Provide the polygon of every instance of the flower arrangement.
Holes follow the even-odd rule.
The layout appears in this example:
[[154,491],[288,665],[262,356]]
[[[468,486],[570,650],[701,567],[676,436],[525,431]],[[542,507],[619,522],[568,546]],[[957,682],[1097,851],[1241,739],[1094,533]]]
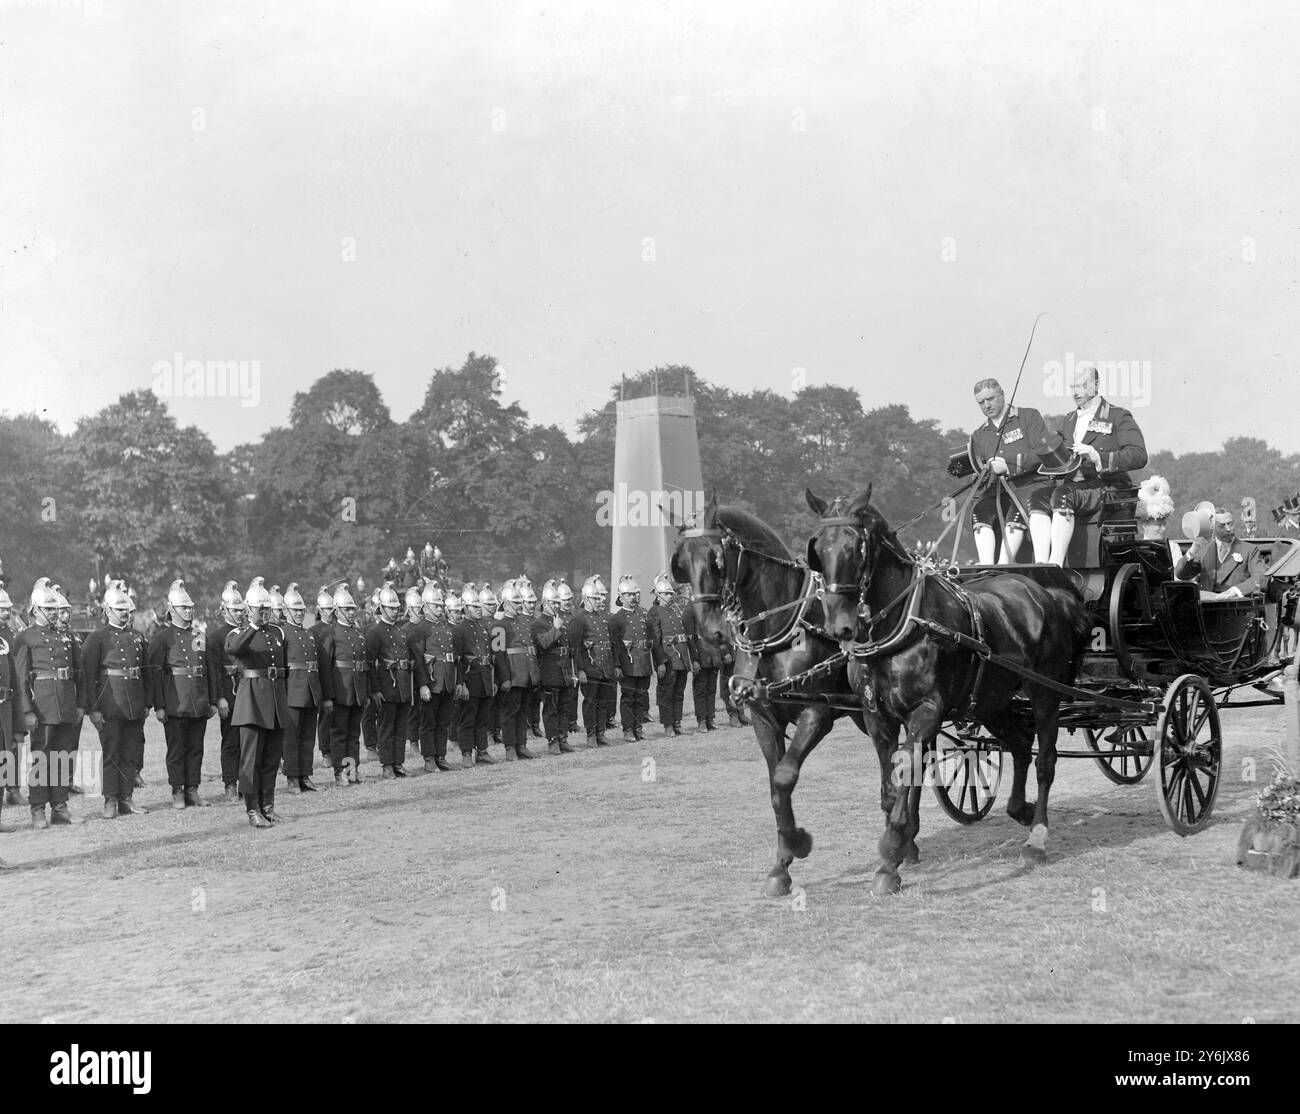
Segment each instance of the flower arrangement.
[[1168,480],[1161,476],[1152,476],[1143,481],[1139,486],[1138,495],[1138,514],[1144,521],[1144,537],[1148,539],[1160,539],[1164,537],[1168,520],[1175,509]]
[[1256,796],[1257,814],[1246,821],[1239,840],[1237,862],[1241,865],[1285,878],[1300,878],[1300,780],[1293,775],[1279,755],[1275,754],[1275,776],[1268,786]]

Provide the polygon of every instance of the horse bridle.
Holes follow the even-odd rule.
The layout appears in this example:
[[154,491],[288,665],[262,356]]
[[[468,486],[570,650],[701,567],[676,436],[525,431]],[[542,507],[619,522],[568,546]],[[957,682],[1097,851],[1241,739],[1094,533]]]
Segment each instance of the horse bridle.
[[[818,532],[827,527],[842,527],[852,530],[856,537],[856,545],[860,557],[865,561],[866,547],[866,531],[860,518],[853,516],[833,516],[820,519]],[[860,599],[867,585],[862,579],[855,583],[824,582],[818,593],[820,599],[827,593],[847,596]]]

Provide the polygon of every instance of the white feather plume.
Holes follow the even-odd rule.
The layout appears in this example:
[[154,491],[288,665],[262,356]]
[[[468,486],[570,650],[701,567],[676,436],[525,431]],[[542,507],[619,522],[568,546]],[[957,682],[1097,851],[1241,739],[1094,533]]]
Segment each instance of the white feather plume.
[[1138,496],[1139,508],[1143,517],[1160,520],[1168,518],[1173,512],[1174,506],[1168,482],[1163,476],[1152,476],[1142,482],[1139,487]]

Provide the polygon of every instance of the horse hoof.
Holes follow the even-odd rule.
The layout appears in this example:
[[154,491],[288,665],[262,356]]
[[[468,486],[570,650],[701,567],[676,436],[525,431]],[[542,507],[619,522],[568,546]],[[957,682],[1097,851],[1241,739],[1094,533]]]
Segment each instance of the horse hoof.
[[1020,852],[1020,862],[1027,867],[1043,866],[1047,861],[1047,850],[1027,845],[1023,845]]
[[811,851],[813,844],[813,839],[810,833],[801,828],[797,828],[788,839],[787,844],[795,858],[801,859],[807,857]]
[[872,896],[883,897],[897,895],[901,889],[901,877],[896,873],[888,873],[882,872],[876,874],[872,887]]
[[789,896],[792,890],[791,877],[787,873],[775,874],[768,875],[764,885],[764,896],[775,898]]
[[921,859],[918,848],[913,841],[907,847],[903,861],[905,865],[914,865],[920,863]]

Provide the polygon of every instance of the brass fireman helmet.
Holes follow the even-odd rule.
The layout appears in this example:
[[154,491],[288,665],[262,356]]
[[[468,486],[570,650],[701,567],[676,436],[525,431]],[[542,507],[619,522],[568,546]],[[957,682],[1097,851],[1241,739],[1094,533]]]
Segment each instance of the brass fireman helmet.
[[123,582],[114,580],[109,582],[105,590],[102,603],[105,618],[109,625],[117,629],[124,629],[130,623],[131,603],[130,598],[127,594]]
[[239,591],[236,581],[231,580],[226,583],[221,595],[220,613],[224,620],[235,628],[243,625],[245,614],[245,606],[243,597]]
[[284,612],[288,622],[297,627],[302,627],[304,623],[306,610],[306,604],[300,592],[299,585],[295,582],[291,582],[283,597]]

